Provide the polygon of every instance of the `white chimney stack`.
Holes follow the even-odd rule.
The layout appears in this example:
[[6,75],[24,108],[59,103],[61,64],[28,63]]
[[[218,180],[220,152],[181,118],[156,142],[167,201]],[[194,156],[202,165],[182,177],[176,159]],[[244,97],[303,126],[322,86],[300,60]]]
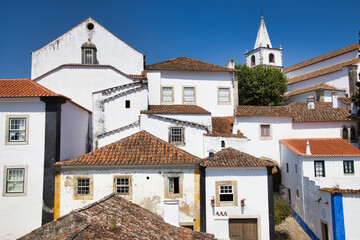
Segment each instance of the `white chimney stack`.
[[308,95],[307,102],[307,106],[306,106],[308,110],[311,109],[315,109],[315,99],[311,94],[309,97]]
[[307,139],[306,148],[306,155],[311,155],[310,144],[308,140]]
[[235,69],[235,63],[233,59],[231,59],[226,65],[227,68]]
[[333,93],[332,94],[332,107],[334,108],[338,108],[338,94],[339,93],[335,92]]

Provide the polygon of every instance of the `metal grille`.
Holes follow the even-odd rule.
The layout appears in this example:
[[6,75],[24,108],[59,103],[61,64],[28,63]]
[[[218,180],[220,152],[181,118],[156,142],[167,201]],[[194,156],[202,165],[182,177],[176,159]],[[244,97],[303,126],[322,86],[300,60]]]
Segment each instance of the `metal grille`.
[[194,102],[195,100],[194,87],[184,87],[184,101],[187,102]]
[[84,52],[84,56],[85,64],[93,64],[93,50],[89,49],[85,49]]
[[173,101],[172,94],[172,88],[170,87],[163,87],[162,90],[162,101],[169,102]]
[[324,161],[316,161],[314,162],[315,166],[315,177],[325,177],[325,174]]
[[183,132],[183,128],[181,127],[174,127],[170,129],[170,141],[173,142],[183,142],[184,140]]
[[344,163],[344,173],[354,173],[354,168],[353,161],[346,161],[342,162]]
[[219,102],[228,102],[230,101],[229,94],[229,88],[219,88]]

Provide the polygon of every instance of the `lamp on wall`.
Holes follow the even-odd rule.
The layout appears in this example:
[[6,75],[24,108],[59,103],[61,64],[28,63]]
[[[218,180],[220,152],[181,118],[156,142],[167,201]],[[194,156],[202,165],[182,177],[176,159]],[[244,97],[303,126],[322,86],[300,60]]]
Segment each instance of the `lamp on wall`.
[[211,206],[214,207],[215,205],[215,201],[214,196],[212,196],[211,201]]
[[244,207],[245,205],[245,200],[247,199],[243,198],[245,199],[241,199],[241,207]]

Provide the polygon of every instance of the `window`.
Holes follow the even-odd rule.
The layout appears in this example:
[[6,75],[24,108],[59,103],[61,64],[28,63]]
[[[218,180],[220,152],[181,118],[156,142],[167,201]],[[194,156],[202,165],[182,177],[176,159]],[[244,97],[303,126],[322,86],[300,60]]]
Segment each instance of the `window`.
[[275,59],[274,54],[270,53],[272,54],[269,54],[269,63],[275,63]]
[[216,192],[216,207],[227,206],[236,206],[238,205],[237,196],[237,182],[235,181],[217,181],[219,182],[215,182]]
[[193,230],[194,230],[194,226],[193,223],[180,223],[180,226],[186,228]]
[[299,190],[296,190],[296,195],[298,199],[299,197]]
[[286,164],[286,171],[288,174],[289,170],[289,166],[287,162]]
[[26,118],[9,118],[9,137],[8,141],[11,142],[25,142],[26,140]]
[[357,140],[356,130],[355,127],[352,126],[350,129],[350,141],[352,142],[356,142]]
[[255,66],[256,62],[255,61],[255,57],[254,54],[251,58],[251,66]]
[[220,194],[219,199],[221,201],[226,201],[224,202],[230,201],[232,202],[234,200],[233,187],[232,185],[220,185],[219,194]]
[[92,176],[75,176],[74,179],[74,199],[79,200],[92,200],[93,194],[93,180]]
[[261,135],[262,137],[266,137],[270,136],[270,125],[261,125]]
[[291,200],[292,202],[291,197],[291,190],[292,189],[288,188],[288,200],[291,206]]
[[22,166],[16,165],[14,166],[4,166],[3,196],[5,197],[22,196],[26,196],[27,180],[27,166]]
[[129,195],[130,193],[130,178],[127,178],[124,177],[120,178],[116,178],[116,193],[123,195]]
[[171,87],[162,87],[162,95],[161,99],[162,97],[162,102],[173,102],[173,88]]
[[168,177],[168,193],[171,194],[179,194],[180,192],[180,177]]
[[314,161],[315,175],[315,177],[325,177],[325,170],[324,161]]
[[230,88],[220,87],[218,89],[218,104],[230,104]]
[[295,173],[298,173],[298,167],[296,163],[295,166]]
[[221,147],[224,148],[225,148],[225,141],[223,139],[221,142]]
[[96,53],[97,50],[95,44],[92,43],[89,38],[89,41],[84,43],[81,48],[82,50],[82,63],[85,64],[97,64]]
[[130,108],[130,100],[125,100],[125,108]]
[[345,160],[347,161],[343,161],[344,171],[344,173],[354,173],[354,161],[350,160]]
[[178,144],[179,145],[184,144],[184,128],[182,127],[170,127],[169,132],[169,142],[174,144]]
[[183,173],[166,173],[164,174],[165,180],[165,198],[178,198],[182,197],[183,189],[183,183],[182,185],[183,177]]
[[348,129],[345,125],[342,129],[342,138],[347,141],[348,141],[349,136]]
[[183,90],[183,102],[186,103],[194,103],[195,101],[195,88],[193,87],[184,87]]
[[28,115],[16,115],[14,116],[7,116],[7,119],[6,144],[27,144],[28,142]]

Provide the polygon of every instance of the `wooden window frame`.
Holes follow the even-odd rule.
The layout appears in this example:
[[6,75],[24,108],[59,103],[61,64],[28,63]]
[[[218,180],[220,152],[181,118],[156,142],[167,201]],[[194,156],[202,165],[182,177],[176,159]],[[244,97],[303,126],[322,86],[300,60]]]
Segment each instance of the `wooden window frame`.
[[[352,160],[344,160],[343,163],[343,170],[344,174],[354,174],[354,161]],[[347,169],[347,165],[350,163],[351,165],[351,170],[353,171],[348,171]]]
[[[91,175],[76,175],[75,177],[74,175],[73,188],[73,199],[76,200],[93,200],[93,190],[94,192],[93,185],[93,176]],[[77,180],[79,179],[89,179],[90,181],[89,185],[90,189],[90,193],[86,195],[78,195],[77,192]]]
[[[216,207],[237,206],[238,206],[238,198],[237,185],[237,181],[217,181],[215,182],[216,202]],[[233,197],[233,201],[220,201],[220,186],[224,186],[225,185],[232,185]]]
[[[314,163],[314,176],[317,177],[323,177],[327,176],[325,174],[325,161],[323,160],[315,160]],[[322,174],[318,176],[317,173],[317,163],[321,163],[322,165]]]
[[[27,196],[27,188],[28,170],[28,166],[26,165],[6,165],[4,166],[3,179],[3,197],[12,197]],[[23,171],[23,181],[22,179],[23,185],[23,191],[21,192],[9,192],[7,191],[8,183],[8,170],[10,170],[11,169],[22,169]]]
[[[182,198],[183,196],[183,182],[184,174],[182,173],[164,173],[164,179],[165,183],[164,184],[164,198],[168,199],[171,198]],[[169,178],[176,178],[178,177],[179,179],[179,193],[170,193],[169,190]]]
[[[267,123],[266,124],[264,123],[265,124],[260,124],[259,127],[259,132],[260,140],[272,140],[272,125]],[[263,128],[268,126],[269,130],[269,134],[263,134]]]
[[[113,178],[113,192],[116,194],[121,196],[125,198],[125,199],[132,200],[132,195],[133,191],[132,188],[133,184],[132,175],[114,175]],[[129,194],[125,194],[117,193],[117,179],[120,178],[128,178],[129,180]]]
[[[24,145],[28,144],[29,140],[29,115],[6,115],[6,125],[5,144],[8,145]],[[23,141],[10,141],[10,130],[11,132],[10,125],[10,120],[12,120],[13,119],[25,119],[25,140]]]
[[[183,126],[169,126],[168,132],[169,142],[170,143],[177,146],[185,146],[185,127]],[[173,129],[175,128],[181,128],[182,130],[182,140],[184,141],[172,141],[172,135],[173,137],[172,130]]]

